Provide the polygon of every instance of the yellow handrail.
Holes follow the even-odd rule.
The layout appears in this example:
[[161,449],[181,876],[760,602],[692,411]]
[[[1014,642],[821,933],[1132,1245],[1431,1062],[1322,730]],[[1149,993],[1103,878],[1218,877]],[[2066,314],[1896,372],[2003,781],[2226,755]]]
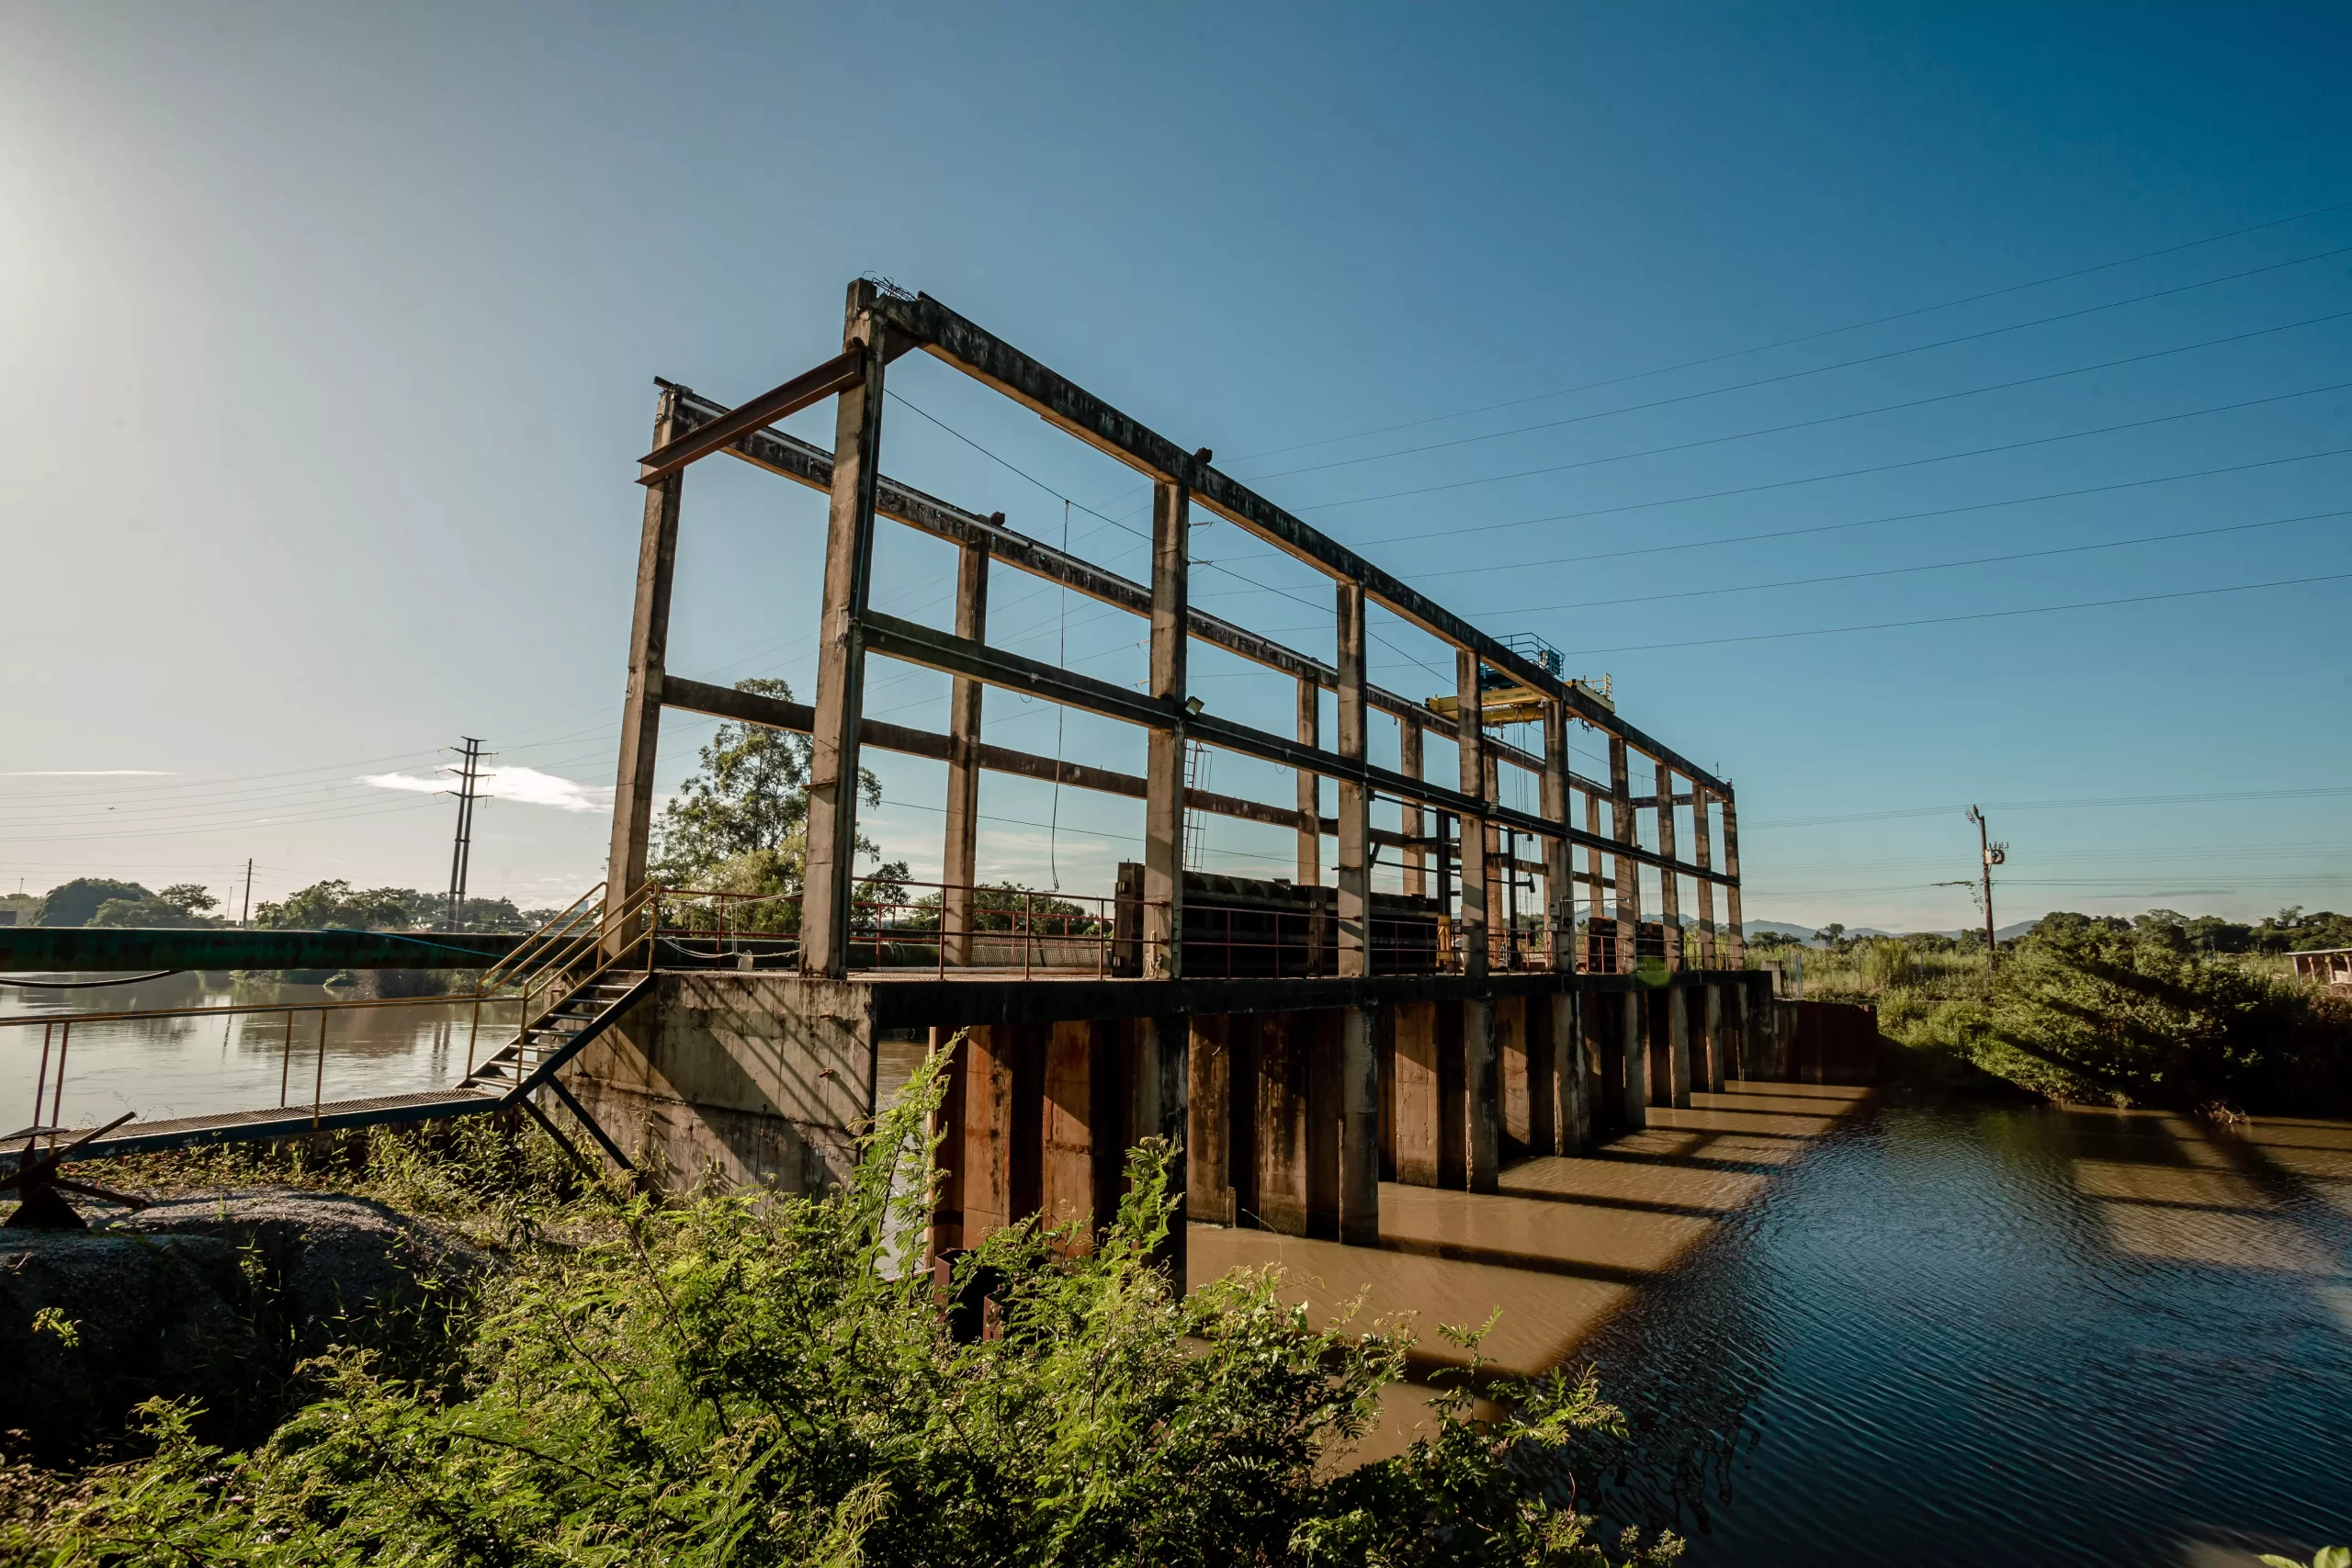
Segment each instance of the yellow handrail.
[[601,899],[608,885],[601,881],[522,942],[509,954],[483,972],[478,981],[477,993],[484,993],[506,982],[510,976],[521,970],[527,959],[533,959],[569,933],[587,903]]

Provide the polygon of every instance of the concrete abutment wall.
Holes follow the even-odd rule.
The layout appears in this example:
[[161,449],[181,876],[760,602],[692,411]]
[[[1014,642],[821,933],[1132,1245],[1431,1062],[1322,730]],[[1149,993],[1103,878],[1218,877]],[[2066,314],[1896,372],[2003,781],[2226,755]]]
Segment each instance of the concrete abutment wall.
[[707,972],[663,973],[652,996],[565,1072],[567,1085],[629,1156],[673,1190],[704,1182],[815,1192],[847,1179],[857,1131],[873,1113],[882,1028],[926,1027],[935,1050],[964,1035],[939,1114],[941,1185],[933,1227],[933,1251],[947,1254],[1032,1213],[1056,1224],[1102,1224],[1125,1191],[1127,1150],[1155,1134],[1185,1145],[1179,1179],[1191,1222],[1258,1227],[1297,1235],[1375,1242],[1379,1181],[1492,1190],[1503,1162],[1586,1150],[1731,1080],[1852,1076],[1861,1025],[1770,997],[1768,976],[1733,971],[1684,971],[1651,986],[1631,976],[1531,974],[1316,982],[941,982]]

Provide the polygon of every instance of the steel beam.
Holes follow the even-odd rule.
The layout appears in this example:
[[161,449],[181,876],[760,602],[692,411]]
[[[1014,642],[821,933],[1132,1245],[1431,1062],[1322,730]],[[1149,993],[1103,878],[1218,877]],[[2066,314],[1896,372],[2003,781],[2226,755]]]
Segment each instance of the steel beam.
[[1483,631],[1125,413],[925,294],[910,299],[888,295],[876,299],[876,310],[923,348],[1031,409],[1065,430],[1150,477],[1183,484],[1198,503],[1337,579],[1359,583],[1374,602],[1626,739],[1645,754],[1706,784],[1718,781],[1622,719],[1595,698],[1555,677]]

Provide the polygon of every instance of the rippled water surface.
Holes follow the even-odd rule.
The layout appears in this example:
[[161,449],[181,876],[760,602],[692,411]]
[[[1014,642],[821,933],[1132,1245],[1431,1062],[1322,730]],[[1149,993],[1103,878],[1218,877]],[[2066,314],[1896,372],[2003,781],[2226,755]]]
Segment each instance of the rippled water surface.
[[[48,1079],[54,1086],[60,1048],[64,1055],[63,1114],[66,1123],[96,1126],[129,1110],[144,1122],[275,1105],[283,1094],[288,1103],[405,1093],[448,1087],[465,1073],[472,1006],[450,1002],[338,1010],[332,1015],[321,1067],[318,1011],[130,1020],[77,1023],[67,1040],[44,1023],[66,1014],[332,1002],[351,998],[353,990],[314,985],[241,983],[232,987],[191,974],[104,988],[56,991],[0,987],[0,1134],[28,1123],[47,1038]],[[503,1015],[493,1007],[483,1013],[484,1052],[505,1043],[495,1025]]]
[[[2231,1131],[2166,1115],[2049,1109],[1863,1106],[1839,1120],[1739,1213],[1580,1348],[1643,1422],[1647,1458],[1680,1476],[1693,1563],[2222,1563],[2352,1537],[2352,1125],[2270,1118]],[[1628,1515],[1661,1506],[1657,1487],[1611,1494]]]

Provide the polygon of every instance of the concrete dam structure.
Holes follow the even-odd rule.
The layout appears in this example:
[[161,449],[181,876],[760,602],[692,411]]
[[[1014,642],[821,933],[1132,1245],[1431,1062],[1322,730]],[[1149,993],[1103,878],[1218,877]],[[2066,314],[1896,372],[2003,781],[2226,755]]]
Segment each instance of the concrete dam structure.
[[[944,1255],[1027,1214],[1104,1216],[1116,1203],[1127,1148],[1148,1136],[1179,1143],[1184,1217],[1352,1242],[1377,1242],[1382,1181],[1492,1190],[1507,1159],[1577,1151],[1728,1079],[1866,1073],[1868,1042],[1799,1051],[1794,1009],[1742,963],[1734,788],[1619,716],[1609,692],[1567,676],[1551,649],[1490,636],[1161,435],[936,301],[863,280],[849,288],[842,355],[732,410],[662,381],[650,454],[606,897],[593,964],[652,981],[562,1066],[560,1082],[611,1154],[671,1174],[810,1190],[842,1179],[876,1100],[886,1042],[961,1043],[940,1117],[942,1186],[932,1246]],[[1132,581],[886,476],[880,435],[888,367],[920,349],[1136,471],[1153,486],[1149,581]],[[799,705],[671,673],[666,661],[685,479],[694,463],[723,453],[830,496],[814,704]],[[662,713],[672,707],[812,738],[805,888],[788,900],[649,886],[655,755]],[[978,780],[990,771],[1141,800],[1145,849],[1107,897],[1028,895],[978,885]],[[1325,662],[1191,606],[1186,537],[1194,509],[1226,520],[1329,579],[1337,659]],[[944,872],[926,907],[858,897],[856,778],[866,747],[945,762]],[[994,565],[1077,592],[1147,622],[1150,676],[1142,691],[990,646],[986,623]],[[1149,765],[1140,776],[999,747],[981,735],[981,690],[989,684],[1143,728]],[[959,552],[952,630],[873,609],[874,535],[888,519]],[[1190,645],[1207,643],[1296,688],[1296,732],[1260,729],[1206,712],[1186,682]],[[1205,876],[1183,863],[1187,812],[1291,828],[1300,845],[1294,881]],[[1377,605],[1454,649],[1455,692],[1419,703],[1374,686],[1365,661],[1367,606]],[[879,659],[950,675],[949,730],[930,733],[864,716],[867,668]],[[1188,784],[1188,748],[1223,750],[1295,773],[1295,803],[1218,795]],[[831,452],[772,426],[828,398],[837,408]],[[1608,779],[1573,772],[1567,737],[1580,724],[1606,742]],[[1534,780],[1540,810],[1506,806],[1498,782],[1513,769]],[[1369,761],[1373,726],[1395,725],[1397,768]],[[1507,723],[1539,728],[1534,750],[1488,732]],[[1402,890],[1374,892],[1372,866],[1383,852]]]

